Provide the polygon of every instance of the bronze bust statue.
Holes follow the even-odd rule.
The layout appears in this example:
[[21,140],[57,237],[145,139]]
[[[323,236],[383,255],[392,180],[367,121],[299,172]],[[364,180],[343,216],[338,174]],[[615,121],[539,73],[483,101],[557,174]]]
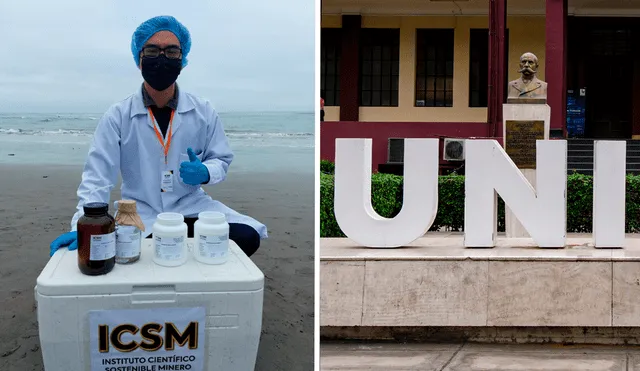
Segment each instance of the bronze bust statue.
[[521,76],[519,79],[509,82],[507,102],[510,103],[546,103],[547,95],[547,83],[541,80],[536,76],[539,65],[537,57],[532,53],[524,53],[520,58],[519,69]]

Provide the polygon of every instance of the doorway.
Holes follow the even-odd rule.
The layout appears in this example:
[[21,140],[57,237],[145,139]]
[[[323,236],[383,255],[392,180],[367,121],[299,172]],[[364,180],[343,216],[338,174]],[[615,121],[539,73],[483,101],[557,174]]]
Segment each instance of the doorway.
[[585,89],[585,138],[622,139],[631,138],[634,118],[634,103],[640,96],[634,89],[634,76],[638,75],[635,60],[639,54],[637,46],[640,33],[640,19],[628,18],[572,18],[569,23],[568,42],[568,88],[574,90]]

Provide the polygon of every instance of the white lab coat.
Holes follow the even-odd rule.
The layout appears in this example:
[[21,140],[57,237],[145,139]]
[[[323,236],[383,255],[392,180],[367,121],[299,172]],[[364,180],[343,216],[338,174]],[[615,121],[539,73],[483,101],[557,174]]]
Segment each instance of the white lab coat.
[[[166,166],[162,146],[157,137],[148,110],[143,103],[142,90],[138,89],[136,93],[110,107],[98,123],[77,193],[79,200],[76,212],[71,221],[71,230],[75,232],[78,220],[83,214],[83,204],[91,202],[110,202],[110,192],[117,182],[120,172],[122,176],[121,198],[136,201],[139,214],[145,226],[144,237],[152,233],[152,227],[158,214],[162,212],[176,212],[188,217],[196,217],[201,211],[218,211],[225,214],[229,223],[242,223],[253,227],[263,239],[268,237],[266,226],[252,218],[241,214],[213,199],[199,186],[184,184],[179,174],[180,164],[189,160],[187,148],[191,147],[209,171],[211,181],[205,185],[214,185],[224,180],[229,166],[234,156],[230,148],[219,116],[209,102],[178,89],[178,104],[173,121],[172,138]],[[173,170],[173,192],[161,192],[161,174],[167,170]]]

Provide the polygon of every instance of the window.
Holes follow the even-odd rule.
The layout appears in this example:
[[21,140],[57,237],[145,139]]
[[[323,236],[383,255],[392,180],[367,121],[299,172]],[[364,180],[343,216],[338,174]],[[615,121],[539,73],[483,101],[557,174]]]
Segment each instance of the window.
[[589,30],[590,50],[592,56],[621,56],[628,57],[632,52],[633,35],[632,30],[622,27],[618,29],[593,29]]
[[[470,62],[469,85],[469,107],[488,107],[488,81],[489,59],[489,40],[488,29],[471,29],[470,34]],[[508,94],[508,81],[505,80],[508,75],[508,56],[505,60],[505,76],[504,93],[505,101]],[[509,56],[509,33],[506,29],[505,46],[506,51],[505,55]]]
[[453,59],[454,33],[454,29],[419,29],[417,32],[417,47],[416,94],[416,100],[415,105],[419,107],[452,107],[453,103],[453,74],[454,64]]
[[321,30],[321,93],[325,101],[325,106],[339,106],[340,86],[340,66],[341,44],[341,29],[337,28],[325,28]]
[[399,29],[371,29],[363,28],[361,32],[360,69],[360,106],[398,106],[399,55]]

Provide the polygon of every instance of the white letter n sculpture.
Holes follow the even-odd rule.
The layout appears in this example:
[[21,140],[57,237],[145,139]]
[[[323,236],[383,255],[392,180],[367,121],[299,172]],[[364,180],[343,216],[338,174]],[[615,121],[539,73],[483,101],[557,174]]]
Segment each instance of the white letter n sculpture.
[[497,197],[498,193],[539,247],[548,248],[564,248],[566,240],[567,143],[563,140],[537,140],[536,145],[536,155],[537,173],[535,190],[496,140],[470,140],[466,143],[465,190],[465,239],[464,243],[466,247],[494,247],[497,231]]
[[429,229],[436,217],[438,202],[438,157],[439,143],[438,139],[404,139],[404,163],[403,206],[398,215],[391,219],[380,216],[373,208],[371,198],[372,139],[336,139],[335,182],[334,209],[336,220],[343,232],[351,239],[364,246],[378,248],[392,248],[404,246],[423,236]]

